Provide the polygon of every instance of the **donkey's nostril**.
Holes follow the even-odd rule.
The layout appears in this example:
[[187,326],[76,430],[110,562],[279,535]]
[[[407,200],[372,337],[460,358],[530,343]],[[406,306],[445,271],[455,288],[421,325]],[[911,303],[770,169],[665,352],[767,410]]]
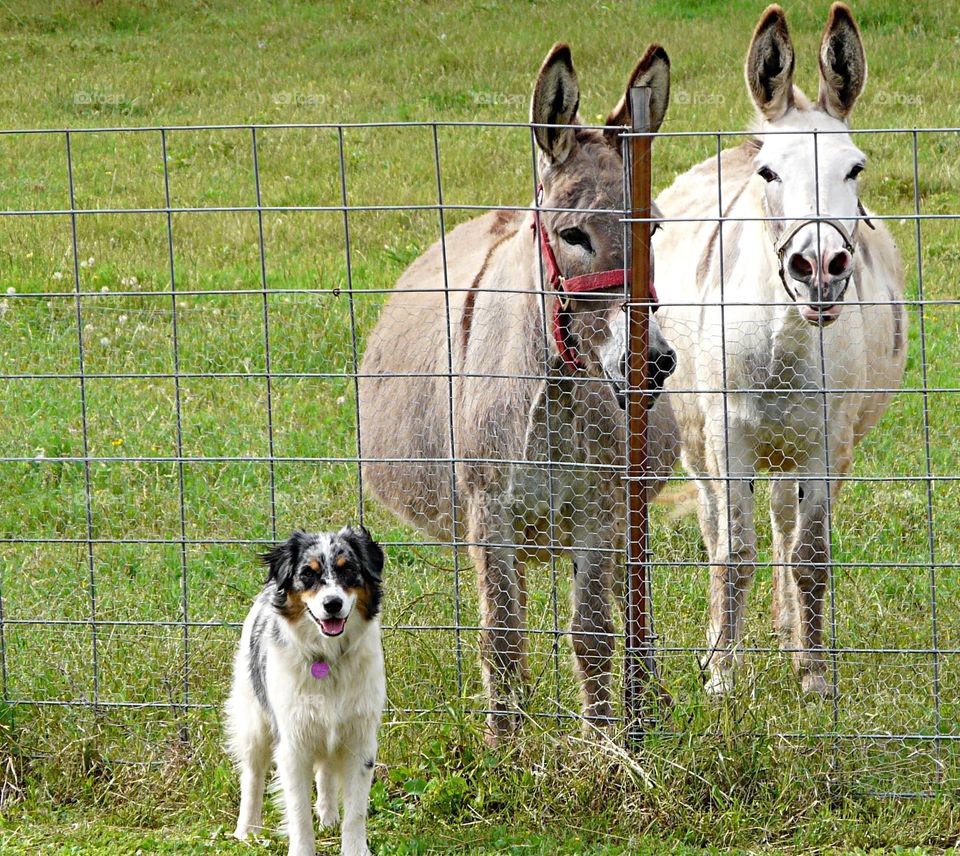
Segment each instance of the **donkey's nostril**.
[[851,259],[850,253],[845,248],[834,254],[829,260],[826,265],[826,271],[832,277],[836,278],[845,275],[849,270]]
[[664,350],[659,350],[651,354],[649,369],[650,385],[652,389],[662,389],[665,381],[674,371],[676,367],[676,356],[675,351],[671,348]]
[[793,253],[789,259],[788,266],[791,276],[799,281],[808,282],[812,279],[814,271],[814,266],[808,258],[799,253]]

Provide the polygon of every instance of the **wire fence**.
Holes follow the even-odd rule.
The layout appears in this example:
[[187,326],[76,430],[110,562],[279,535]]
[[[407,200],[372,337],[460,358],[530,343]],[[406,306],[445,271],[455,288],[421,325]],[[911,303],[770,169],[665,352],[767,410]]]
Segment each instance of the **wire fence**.
[[[660,154],[679,169],[707,158],[680,195],[667,189],[651,217],[631,217],[630,170],[599,128],[576,129],[576,157],[560,171],[545,161],[537,127],[520,123],[406,123],[159,127],[2,132],[0,142],[20,168],[0,191],[2,410],[0,414],[0,670],[11,751],[36,755],[66,741],[91,742],[115,760],[157,762],[216,724],[242,619],[260,584],[254,555],[293,528],[365,523],[388,550],[385,644],[391,717],[444,718],[453,707],[485,719],[491,735],[505,741],[529,719],[570,729],[579,717],[617,732],[625,716],[621,700],[627,491],[639,479],[651,501],[646,548],[650,662],[658,702],[644,724],[664,736],[710,736],[733,710],[736,731],[821,760],[856,791],[892,795],[944,794],[960,785],[958,519],[956,194],[936,180],[938,159],[960,139],[960,129],[876,129],[836,135],[882,151],[872,180],[890,214],[844,213],[856,226],[850,246],[832,249],[837,265],[858,265],[835,324],[806,323],[789,290],[750,290],[751,277],[796,216],[771,197],[757,210],[753,135],[720,132],[656,135],[653,181],[663,186]],[[535,205],[463,197],[488,183],[465,169],[461,149],[487,155]],[[661,229],[653,241],[658,311],[628,291],[639,227]],[[628,476],[629,410],[648,419],[643,475]],[[597,271],[620,272],[619,283],[581,292],[566,284]],[[818,259],[836,231],[819,209],[810,216]],[[629,347],[628,316],[650,322],[644,355]],[[832,151],[831,133],[799,136],[814,162]],[[407,135],[395,149],[377,148],[385,134]],[[646,366],[644,386],[628,383],[635,365]]]

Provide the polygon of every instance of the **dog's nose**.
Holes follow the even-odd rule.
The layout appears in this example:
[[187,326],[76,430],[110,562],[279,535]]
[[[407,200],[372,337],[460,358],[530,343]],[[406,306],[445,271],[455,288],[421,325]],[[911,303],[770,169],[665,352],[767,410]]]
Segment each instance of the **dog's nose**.
[[341,611],[343,604],[343,600],[335,596],[327,598],[323,601],[323,606],[326,612],[330,615],[336,615]]

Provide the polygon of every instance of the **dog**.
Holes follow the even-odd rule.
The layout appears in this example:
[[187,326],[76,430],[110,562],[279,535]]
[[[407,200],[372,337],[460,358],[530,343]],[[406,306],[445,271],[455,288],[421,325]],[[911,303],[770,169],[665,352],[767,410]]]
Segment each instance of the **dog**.
[[260,558],[269,569],[267,581],[244,622],[226,712],[229,751],[240,771],[241,802],[235,837],[241,840],[261,830],[264,787],[272,755],[275,761],[283,801],[290,856],[315,856],[310,787],[315,775],[317,791],[315,810],[323,827],[334,827],[339,820],[338,798],[342,789],[344,815],[341,846],[343,856],[369,856],[365,824],[377,749],[377,733],[386,699],[385,675],[379,618],[382,592],[383,551],[362,526],[329,533],[295,532]]

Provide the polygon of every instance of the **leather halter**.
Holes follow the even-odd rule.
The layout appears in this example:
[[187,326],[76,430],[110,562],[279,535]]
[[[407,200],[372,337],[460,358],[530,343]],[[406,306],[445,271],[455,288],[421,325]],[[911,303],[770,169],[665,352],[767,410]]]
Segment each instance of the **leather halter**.
[[[573,371],[580,371],[585,367],[576,350],[569,340],[569,317],[570,295],[619,287],[630,286],[631,268],[621,268],[566,278],[561,272],[546,229],[537,209],[531,228],[539,237],[548,290],[556,292],[552,315],[552,331],[557,348],[564,363]],[[649,284],[649,298],[652,305],[657,305],[658,301],[652,279]],[[542,199],[542,186],[538,188],[537,201],[538,207]]]
[[[782,234],[775,240],[774,249],[778,259],[778,271],[783,287],[793,302],[797,301],[798,295],[789,285],[786,276],[784,258],[786,248],[791,239],[805,226],[821,224],[832,227],[840,234],[845,250],[853,256],[856,250],[855,241],[860,220],[856,221],[852,232],[848,232],[845,226],[840,220],[829,218],[814,218],[796,220],[788,223]],[[863,220],[869,228],[876,229],[868,217],[862,204],[858,199],[858,209]],[[842,289],[836,297],[836,303],[842,299],[853,275],[852,270],[850,275],[845,281]]]

